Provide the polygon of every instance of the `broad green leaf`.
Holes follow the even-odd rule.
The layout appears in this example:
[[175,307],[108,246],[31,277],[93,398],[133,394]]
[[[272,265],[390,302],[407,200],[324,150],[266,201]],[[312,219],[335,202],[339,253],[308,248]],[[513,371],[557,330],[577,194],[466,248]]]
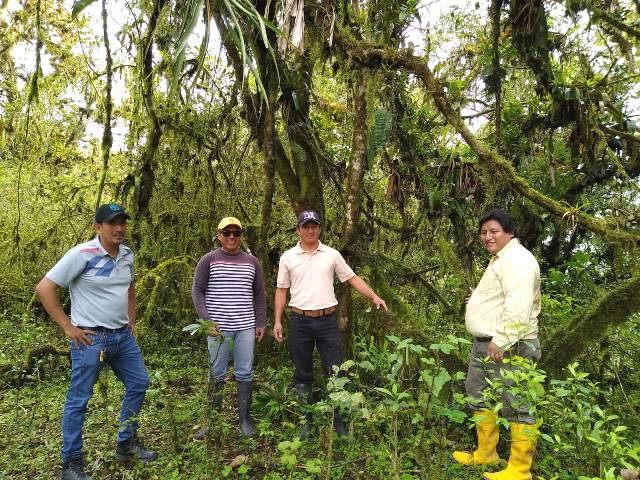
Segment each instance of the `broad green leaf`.
[[437,409],[440,416],[444,416],[455,423],[462,424],[465,420],[467,416],[465,412],[460,410],[455,410],[442,407]]
[[447,370],[443,368],[441,368],[437,376],[434,378],[433,383],[432,391],[434,396],[438,396],[442,388],[445,384],[451,380],[451,377]]
[[189,39],[195,28],[200,16],[204,0],[196,0],[195,2],[191,3],[188,17],[186,19],[185,26],[178,41],[175,53],[175,58],[172,71],[172,75],[170,83],[170,98],[174,98],[178,90],[186,53],[186,48]]
[[431,344],[429,348],[435,351],[440,351],[446,354],[449,354],[455,347],[456,346],[446,343],[440,343],[436,344]]
[[72,18],[77,18],[77,17],[83,10],[96,1],[97,0],[76,0],[73,5],[72,10]]
[[370,371],[374,370],[375,368],[373,364],[369,361],[365,360],[358,363],[359,367],[365,370]]
[[380,387],[375,387],[375,390],[387,396],[393,396],[392,392],[387,389]]
[[320,474],[322,470],[322,461],[319,459],[311,459],[313,460],[308,460],[305,464],[305,469],[308,473],[313,474]]

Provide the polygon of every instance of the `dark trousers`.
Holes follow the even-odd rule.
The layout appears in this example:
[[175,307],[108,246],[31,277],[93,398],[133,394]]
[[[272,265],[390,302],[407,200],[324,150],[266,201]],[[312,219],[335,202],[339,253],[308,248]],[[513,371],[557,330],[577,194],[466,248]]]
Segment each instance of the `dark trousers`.
[[[467,395],[472,399],[468,404],[473,411],[492,406],[484,404],[483,391],[490,387],[490,383],[497,380],[504,382],[505,389],[502,395],[502,415],[510,421],[529,424],[535,424],[536,420],[530,412],[530,405],[523,401],[521,397],[514,392],[509,391],[509,387],[513,387],[513,382],[502,378],[501,371],[506,370],[517,370],[521,368],[511,362],[507,363],[501,362],[485,361],[488,355],[488,348],[489,342],[480,342],[474,339],[465,386]],[[516,355],[537,362],[541,359],[540,340],[536,338],[531,340],[520,340],[504,353],[506,359]]]
[[314,345],[317,347],[323,366],[323,373],[326,378],[332,374],[332,365],[340,366],[344,360],[340,333],[336,314],[312,318],[292,312],[288,330],[288,341],[290,354],[295,367],[294,378],[295,384],[313,384],[313,357]]

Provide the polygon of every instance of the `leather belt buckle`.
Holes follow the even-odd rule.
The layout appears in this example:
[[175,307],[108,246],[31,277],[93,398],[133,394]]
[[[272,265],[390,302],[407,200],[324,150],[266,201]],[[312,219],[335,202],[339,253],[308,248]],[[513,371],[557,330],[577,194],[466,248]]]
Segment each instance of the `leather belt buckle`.
[[324,309],[310,310],[303,310],[296,307],[291,307],[291,310],[296,313],[304,316],[312,318],[316,318],[329,315],[336,311],[336,307],[332,306]]

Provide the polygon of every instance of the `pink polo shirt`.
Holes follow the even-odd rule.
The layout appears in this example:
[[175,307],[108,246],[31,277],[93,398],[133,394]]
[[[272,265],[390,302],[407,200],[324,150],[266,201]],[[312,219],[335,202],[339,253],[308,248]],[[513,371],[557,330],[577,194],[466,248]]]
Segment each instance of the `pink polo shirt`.
[[290,288],[290,299],[289,306],[305,310],[314,310],[327,308],[337,305],[334,289],[334,273],[343,283],[356,275],[338,251],[321,243],[315,251],[311,253],[304,251],[299,242],[296,246],[283,253],[280,260],[277,281],[277,288]]

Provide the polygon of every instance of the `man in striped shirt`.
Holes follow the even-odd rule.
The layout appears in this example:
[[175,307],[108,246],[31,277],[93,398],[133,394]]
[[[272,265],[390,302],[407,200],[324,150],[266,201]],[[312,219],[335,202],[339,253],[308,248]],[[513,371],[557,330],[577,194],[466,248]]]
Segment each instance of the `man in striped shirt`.
[[[249,414],[251,404],[254,346],[255,340],[261,341],[265,334],[266,320],[266,303],[262,271],[259,261],[253,256],[240,250],[242,231],[241,221],[233,217],[226,217],[220,221],[217,231],[217,237],[221,247],[204,255],[197,265],[193,279],[192,296],[195,307],[200,317],[214,322],[208,337],[208,344],[211,367],[210,376],[212,387],[211,407],[219,412],[222,405],[222,392],[227,371],[230,353],[233,349],[234,374],[237,385],[239,420],[240,428],[243,435],[250,436],[254,433]],[[196,434],[195,439],[203,439],[208,431],[206,427]]]
[[[496,449],[499,437],[496,414],[485,405],[483,392],[493,381],[501,379],[501,370],[518,368],[514,362],[503,363],[514,355],[537,362],[541,356],[537,319],[541,308],[540,283],[540,268],[534,256],[515,239],[515,227],[513,221],[505,211],[497,209],[487,213],[479,220],[480,238],[485,248],[492,256],[488,266],[476,289],[472,289],[468,297],[465,320],[467,329],[474,339],[466,383],[466,393],[472,399],[470,404],[476,424],[479,448],[472,452],[455,451],[453,456],[456,461],[464,465],[490,465],[499,461]],[[499,472],[483,474],[486,480],[529,480],[537,433],[536,421],[530,410],[530,406],[517,396],[508,392],[509,382],[503,380],[507,391],[503,395],[503,415],[510,421],[511,433],[511,453],[507,468]]]

